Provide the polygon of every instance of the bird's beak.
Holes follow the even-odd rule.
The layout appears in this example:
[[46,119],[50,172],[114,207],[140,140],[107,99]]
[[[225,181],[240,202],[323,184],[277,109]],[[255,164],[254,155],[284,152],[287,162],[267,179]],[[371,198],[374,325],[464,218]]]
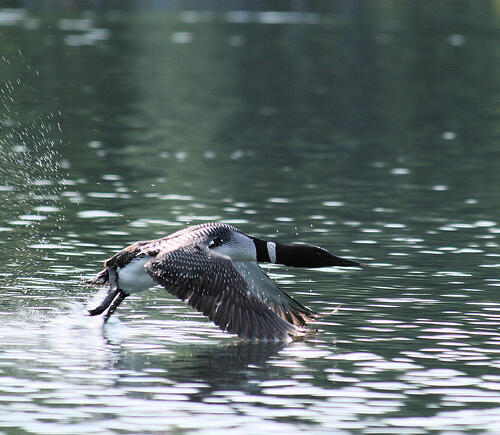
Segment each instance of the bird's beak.
[[342,267],[363,267],[364,265],[365,264],[352,260],[351,260],[336,256],[332,254],[331,257],[331,266]]

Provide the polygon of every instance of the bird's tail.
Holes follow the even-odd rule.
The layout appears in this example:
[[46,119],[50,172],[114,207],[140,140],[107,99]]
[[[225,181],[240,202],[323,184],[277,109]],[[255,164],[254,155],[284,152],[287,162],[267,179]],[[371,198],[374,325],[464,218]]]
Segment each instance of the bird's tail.
[[83,283],[89,285],[94,285],[98,286],[105,285],[109,282],[109,273],[108,269],[105,269],[100,272],[93,278],[92,279],[84,280]]

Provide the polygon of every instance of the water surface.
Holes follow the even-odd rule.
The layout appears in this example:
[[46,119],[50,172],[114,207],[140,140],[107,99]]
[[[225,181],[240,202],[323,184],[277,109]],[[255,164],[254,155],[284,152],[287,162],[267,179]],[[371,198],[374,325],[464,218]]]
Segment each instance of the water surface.
[[[498,120],[498,13],[495,2],[458,3],[445,1],[421,10],[411,2],[354,2],[321,10],[202,11],[198,10],[58,10],[0,9],[0,80],[0,279],[0,429],[6,433],[307,433],[374,434],[499,433],[500,419],[499,187],[500,157]],[[96,305],[105,291],[84,286],[80,281],[98,271],[104,259],[132,241],[160,237],[182,227],[210,220],[228,222],[257,237],[317,244],[367,265],[363,270],[267,268],[268,273],[286,291],[319,312],[339,311],[317,323],[306,338],[292,343],[250,343],[224,333],[160,288],[129,297],[104,329],[99,319],[84,317],[85,308]]]

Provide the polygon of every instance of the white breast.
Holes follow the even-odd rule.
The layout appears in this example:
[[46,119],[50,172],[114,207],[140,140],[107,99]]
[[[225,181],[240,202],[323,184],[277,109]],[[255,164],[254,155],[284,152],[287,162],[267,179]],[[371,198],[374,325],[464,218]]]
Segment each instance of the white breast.
[[134,293],[146,290],[158,284],[149,276],[145,270],[144,265],[152,257],[146,256],[148,257],[140,257],[132,261],[122,268],[118,268],[118,280],[119,288],[128,294]]

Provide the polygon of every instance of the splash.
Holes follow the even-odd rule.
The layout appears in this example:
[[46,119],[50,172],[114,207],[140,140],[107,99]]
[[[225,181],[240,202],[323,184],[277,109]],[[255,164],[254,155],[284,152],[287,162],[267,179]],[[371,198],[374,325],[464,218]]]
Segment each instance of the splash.
[[67,163],[57,150],[62,144],[61,112],[41,114],[32,111],[26,104],[26,88],[23,83],[27,77],[32,84],[38,75],[38,71],[24,64],[22,53],[18,51],[18,55],[10,58],[4,56],[0,58],[0,63],[7,67],[9,72],[20,71],[15,78],[4,82],[0,87],[0,200],[2,204],[0,208],[0,247],[5,248],[1,258],[6,264],[15,265],[21,269],[23,264],[31,267],[39,261],[39,254],[25,248],[34,243],[43,243],[51,233],[61,230],[61,223],[63,219],[61,195],[63,188],[63,180],[68,177],[66,171]]

